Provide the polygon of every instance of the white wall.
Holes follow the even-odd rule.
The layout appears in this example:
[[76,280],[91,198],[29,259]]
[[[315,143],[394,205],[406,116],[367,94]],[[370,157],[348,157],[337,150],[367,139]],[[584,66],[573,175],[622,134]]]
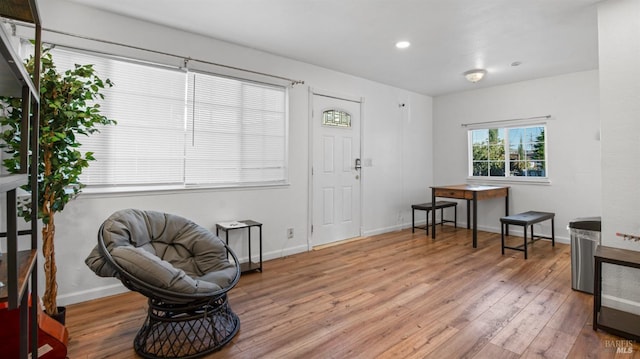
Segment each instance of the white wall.
[[608,246],[640,250],[640,243],[625,240],[615,236],[616,232],[640,235],[640,193],[638,186],[640,175],[640,167],[637,162],[640,157],[640,81],[640,66],[640,1],[606,1],[599,6],[599,50],[601,97],[602,143],[603,216],[607,219],[603,223],[603,243]]
[[[99,278],[84,265],[84,259],[95,244],[97,230],[102,221],[116,210],[129,207],[160,210],[185,216],[213,230],[216,222],[235,219],[253,219],[264,223],[264,252],[266,260],[308,250],[308,185],[309,181],[308,94],[309,87],[364,98],[363,119],[362,158],[371,160],[371,166],[365,166],[362,171],[363,205],[362,233],[367,235],[406,227],[410,221],[409,204],[427,199],[427,187],[432,181],[432,98],[422,95],[216,40],[106,13],[62,0],[38,2],[45,28],[157,50],[303,80],[305,84],[290,88],[289,186],[271,189],[227,190],[202,190],[110,195],[83,194],[56,216],[56,244],[58,264],[59,300],[63,305],[94,298],[123,290],[116,280]],[[180,64],[180,60],[44,32],[44,40],[152,60]],[[231,238],[240,257],[246,256],[245,244]],[[294,228],[295,238],[286,239],[286,228]],[[191,63],[204,69],[208,66]],[[399,103],[406,103],[404,108],[398,107]]]
[[[640,156],[640,81],[640,67],[640,0],[611,0],[600,3],[598,10],[600,81],[601,85],[602,153],[603,210],[602,243],[606,246],[640,251],[640,242],[628,240],[616,236],[616,232],[640,236],[640,191],[638,186],[640,175],[640,166],[637,161]],[[630,311],[640,315],[640,278],[638,270],[607,264],[603,269],[603,305]]]
[[[433,141],[434,161],[434,184],[439,185],[465,183],[468,175],[467,129],[460,124],[552,115],[547,124],[548,172],[551,184],[510,184],[510,214],[531,210],[555,212],[555,231],[557,240],[568,242],[567,224],[572,218],[601,215],[601,182],[598,72],[594,70],[488,88],[442,96],[434,98],[434,133],[438,134]],[[478,202],[478,221],[480,229],[496,232],[500,232],[499,218],[504,215],[503,199],[482,201]],[[540,233],[550,234],[550,224],[546,222],[535,228]],[[462,202],[458,213],[466,213],[466,203]],[[462,220],[467,221],[464,214]]]

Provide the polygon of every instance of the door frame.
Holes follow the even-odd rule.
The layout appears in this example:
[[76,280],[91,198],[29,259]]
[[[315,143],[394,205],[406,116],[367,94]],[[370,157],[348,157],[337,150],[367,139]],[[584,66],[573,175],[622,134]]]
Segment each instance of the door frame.
[[[313,210],[314,206],[313,197],[314,186],[312,173],[314,154],[314,133],[313,118],[314,96],[322,96],[360,104],[360,131],[359,135],[360,139],[360,157],[362,159],[364,139],[364,97],[359,97],[342,94],[332,91],[316,88],[309,87],[308,130],[308,207],[307,230],[307,251],[313,250],[312,242]],[[363,167],[360,172],[359,201],[359,225],[359,236],[362,236],[363,230],[363,186],[365,179]]]

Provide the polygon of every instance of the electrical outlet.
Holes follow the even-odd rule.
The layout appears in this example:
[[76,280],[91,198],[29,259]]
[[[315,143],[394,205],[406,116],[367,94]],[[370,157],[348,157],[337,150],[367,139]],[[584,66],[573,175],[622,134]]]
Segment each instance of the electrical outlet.
[[287,237],[288,239],[292,239],[294,236],[294,232],[293,228],[288,228],[287,231]]

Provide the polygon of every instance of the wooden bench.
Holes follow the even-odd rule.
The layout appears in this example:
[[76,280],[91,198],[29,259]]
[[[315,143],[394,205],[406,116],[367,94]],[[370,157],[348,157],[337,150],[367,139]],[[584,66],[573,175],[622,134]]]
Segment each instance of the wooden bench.
[[[555,214],[556,213],[532,211],[521,213],[500,218],[501,224],[502,255],[505,255],[505,248],[524,252],[524,259],[527,259],[527,227],[531,227],[531,244],[536,240],[536,236],[534,236],[533,225],[547,220],[551,220],[551,237],[537,236],[537,239],[551,239],[553,247],[555,245],[554,220]],[[524,241],[523,245],[516,247],[505,246],[505,226],[510,225],[519,225],[524,227]]]
[[[432,209],[432,203],[424,203],[420,204],[416,204],[412,205],[412,233],[415,233],[415,228],[425,229],[428,236],[429,232],[429,213]],[[441,221],[435,224],[454,223],[455,228],[457,225],[457,202],[447,201],[435,201],[435,209],[441,209]],[[426,224],[423,226],[415,226],[415,211],[417,210],[426,211]],[[446,220],[444,217],[444,208],[454,207],[454,220]]]

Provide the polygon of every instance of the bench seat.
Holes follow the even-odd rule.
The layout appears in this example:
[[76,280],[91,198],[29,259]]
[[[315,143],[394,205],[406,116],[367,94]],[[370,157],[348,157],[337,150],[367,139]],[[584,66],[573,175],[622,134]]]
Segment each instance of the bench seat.
[[[415,233],[415,228],[421,229],[425,229],[428,236],[429,232],[429,212],[433,209],[432,203],[423,203],[421,204],[416,204],[412,205],[412,233]],[[440,212],[441,221],[435,224],[454,223],[455,228],[457,225],[457,202],[449,201],[435,201],[435,208],[436,210],[440,209],[441,213]],[[415,211],[417,210],[426,211],[426,224],[423,226],[415,226]],[[454,220],[449,220],[445,219],[443,214],[444,208],[454,207]]]
[[[527,227],[530,227],[531,239],[531,244],[537,239],[551,239],[553,247],[555,244],[554,221],[555,213],[549,212],[529,211],[500,218],[501,224],[501,232],[502,252],[503,256],[505,252],[505,248],[524,252],[524,259],[527,259],[528,254],[527,251]],[[518,225],[524,227],[524,241],[523,245],[516,247],[505,246],[505,226],[510,225]],[[534,236],[533,225],[547,220],[551,220],[551,237],[539,236]]]

